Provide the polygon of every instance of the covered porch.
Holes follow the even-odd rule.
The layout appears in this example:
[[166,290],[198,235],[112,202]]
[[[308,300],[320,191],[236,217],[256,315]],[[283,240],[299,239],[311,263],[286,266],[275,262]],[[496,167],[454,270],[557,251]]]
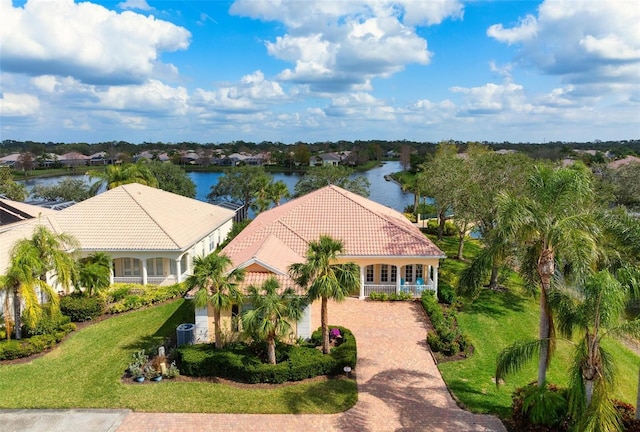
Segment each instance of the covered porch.
[[403,258],[401,262],[393,262],[397,260],[390,260],[386,262],[372,263],[358,263],[360,267],[360,286],[359,299],[365,299],[373,293],[385,293],[389,295],[394,294],[408,293],[417,298],[421,296],[424,291],[431,291],[437,294],[438,280],[438,259],[417,258],[413,259]]
[[146,285],[168,285],[183,282],[190,273],[188,253],[186,253],[177,258],[160,257],[130,256],[114,257],[112,262],[111,283],[132,283]]

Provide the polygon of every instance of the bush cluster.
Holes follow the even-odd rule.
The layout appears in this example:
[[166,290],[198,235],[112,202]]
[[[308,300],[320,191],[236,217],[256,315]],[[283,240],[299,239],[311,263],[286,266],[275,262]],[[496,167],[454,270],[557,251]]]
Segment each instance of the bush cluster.
[[424,292],[421,298],[422,306],[429,317],[434,328],[434,332],[427,334],[427,341],[433,352],[441,353],[446,356],[452,356],[461,351],[465,351],[470,345],[467,336],[462,333],[457,326],[455,320],[455,314],[451,312],[445,314],[440,307],[435,296],[430,292]]
[[165,286],[130,284],[113,284],[106,293],[106,302],[107,304],[106,313],[115,314],[137,309],[148,306],[178,297],[184,295],[185,291],[183,284],[177,284]]
[[75,330],[76,326],[72,323],[68,317],[57,314],[52,317],[46,314],[34,327],[25,327],[27,338],[18,340],[6,340],[0,341],[0,360],[10,360],[25,357],[42,352],[58,343],[69,333]]
[[413,300],[413,295],[408,292],[392,293],[392,294],[372,292],[369,296],[369,299],[373,301],[408,301]]
[[81,322],[93,320],[104,313],[106,306],[104,298],[100,296],[88,297],[80,295],[72,295],[74,294],[60,297],[60,309],[62,313],[70,318],[74,322]]
[[[523,387],[516,388],[512,395],[512,425],[516,430],[526,432],[563,432],[576,430],[575,422],[568,414],[569,405],[567,389],[549,383],[543,388],[538,388],[537,383],[533,382]],[[630,432],[640,432],[640,420],[635,420],[635,409],[632,405],[614,399],[613,404],[620,417],[625,431]]]
[[[437,235],[438,233],[439,222],[434,219],[430,219],[425,226],[420,228],[422,232],[433,235]],[[443,235],[449,237],[457,235],[457,230],[455,226],[452,221],[446,220],[444,228]]]
[[321,338],[319,331],[314,333],[311,344],[299,346],[280,343],[276,345],[277,356],[279,363],[275,365],[263,363],[256,353],[262,351],[259,344],[251,346],[246,344],[240,343],[231,344],[223,349],[215,349],[214,344],[202,344],[178,347],[177,351],[181,374],[191,376],[216,376],[249,383],[281,383],[289,381],[297,381],[321,375],[342,373],[343,367],[347,365],[355,368],[356,354],[356,345],[355,338],[349,330],[339,327],[341,331],[343,342],[331,351],[330,355],[325,355],[313,345],[314,339],[317,343]]
[[457,297],[454,289],[448,282],[440,280],[438,284],[437,298],[440,303],[451,305],[455,303]]

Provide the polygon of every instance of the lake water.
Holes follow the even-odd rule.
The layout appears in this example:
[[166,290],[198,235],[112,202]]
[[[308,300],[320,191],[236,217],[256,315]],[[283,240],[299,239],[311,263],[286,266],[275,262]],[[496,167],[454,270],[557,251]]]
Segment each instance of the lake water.
[[[404,192],[397,183],[385,180],[384,176],[392,173],[402,171],[400,163],[396,161],[388,161],[377,167],[362,173],[353,174],[355,176],[362,175],[370,181],[370,199],[401,212],[407,206],[413,204],[413,194]],[[206,202],[206,197],[223,173],[217,172],[190,172],[189,176],[194,182],[196,186],[196,199]],[[63,176],[31,179],[23,182],[29,191],[37,184],[52,185],[65,178],[71,177],[84,179],[88,183],[92,182],[88,176],[82,175],[78,176]],[[272,173],[274,180],[281,180],[289,187],[289,191],[293,193],[294,187],[302,175],[294,173]]]

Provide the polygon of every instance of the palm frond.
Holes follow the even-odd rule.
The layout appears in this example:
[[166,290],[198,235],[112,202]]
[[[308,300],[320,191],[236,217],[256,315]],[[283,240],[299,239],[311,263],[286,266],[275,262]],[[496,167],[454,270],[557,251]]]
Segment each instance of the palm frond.
[[496,385],[499,386],[500,380],[504,379],[506,375],[517,372],[520,370],[536,356],[540,351],[542,344],[546,342],[542,340],[530,340],[528,341],[519,341],[502,350],[498,356],[496,363]]

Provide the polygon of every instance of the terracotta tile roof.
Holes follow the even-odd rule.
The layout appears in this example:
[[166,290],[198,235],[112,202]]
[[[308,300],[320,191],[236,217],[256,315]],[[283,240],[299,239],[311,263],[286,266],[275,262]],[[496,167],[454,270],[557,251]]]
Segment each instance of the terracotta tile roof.
[[407,257],[445,257],[444,253],[436,246],[399,212],[363,197],[335,186],[327,186],[258,215],[254,221],[224,248],[223,252],[232,260],[234,266],[245,266],[249,263],[257,261],[286,274],[288,267],[291,263],[304,261],[309,242],[317,240],[322,235],[329,235],[334,238],[342,240],[344,244],[344,257],[375,257],[384,256]]
[[184,250],[234,216],[234,212],[214,205],[139,184],[128,184],[113,189],[81,202],[56,213],[55,218],[63,231],[73,234],[80,242],[84,250]]

